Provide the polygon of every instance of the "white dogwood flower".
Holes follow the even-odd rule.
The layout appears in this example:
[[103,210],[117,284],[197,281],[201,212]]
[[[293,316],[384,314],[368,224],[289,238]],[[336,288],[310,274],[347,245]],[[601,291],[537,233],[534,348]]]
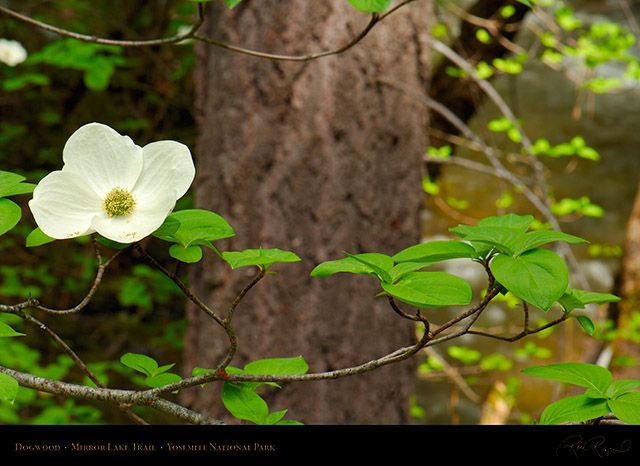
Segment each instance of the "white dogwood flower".
[[175,141],[157,141],[140,148],[127,136],[123,136],[108,126],[97,123],[90,123],[80,128],[70,136],[63,149],[63,168],[44,177],[35,188],[29,206],[40,229],[48,236],[57,239],[71,238],[96,233],[119,243],[129,243],[141,240],[158,229],[175,206],[176,201],[186,193],[196,175],[190,151],[186,146]]
[[17,41],[0,38],[0,60],[8,65],[13,67],[22,62],[27,58],[27,52],[23,46]]

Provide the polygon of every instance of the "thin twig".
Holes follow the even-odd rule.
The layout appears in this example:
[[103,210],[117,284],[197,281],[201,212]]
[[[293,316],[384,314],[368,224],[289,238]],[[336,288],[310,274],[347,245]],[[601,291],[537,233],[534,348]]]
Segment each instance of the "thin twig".
[[94,281],[88,293],[81,302],[72,308],[63,310],[51,309],[41,305],[37,299],[30,300],[30,307],[49,313],[59,315],[76,313],[84,309],[91,300],[97,291],[101,283],[106,268],[119,256],[127,249],[121,249],[115,252],[104,264],[98,243],[93,235],[92,238],[92,242],[98,262],[98,267]]
[[369,22],[364,28],[345,45],[337,48],[316,53],[309,53],[298,56],[267,53],[236,46],[197,34],[197,31],[203,23],[205,18],[205,11],[201,3],[199,7],[200,18],[187,33],[165,38],[149,40],[117,40],[101,38],[77,33],[42,22],[16,12],[5,7],[0,7],[0,11],[5,13],[17,19],[42,29],[64,36],[87,42],[126,47],[141,47],[174,44],[187,39],[198,40],[205,43],[232,51],[260,58],[265,58],[273,60],[302,62],[342,53],[350,49],[362,40],[372,30],[375,25],[400,8],[417,0],[405,0],[384,13],[373,13]]
[[426,37],[427,42],[432,49],[442,54],[460,68],[466,71],[468,76],[473,80],[494,103],[500,111],[510,122],[516,130],[518,130],[522,138],[522,145],[529,157],[530,163],[534,171],[539,186],[541,190],[541,195],[547,204],[550,202],[546,199],[547,187],[547,183],[540,163],[533,154],[531,142],[510,108],[494,87],[485,80],[476,76],[476,71],[467,61],[446,45],[432,37]]
[[147,47],[178,43],[187,39],[193,38],[199,27],[203,24],[204,20],[203,10],[201,5],[199,5],[200,16],[198,20],[189,31],[183,34],[178,34],[170,37],[150,40],[116,40],[81,34],[51,25],[34,19],[5,7],[0,6],[0,12],[4,13],[26,23],[44,30],[85,42],[126,47]]
[[232,320],[234,312],[237,307],[252,287],[253,288],[266,274],[266,269],[260,266],[260,271],[252,281],[245,286],[234,300],[230,306],[227,317],[224,321],[228,323]]
[[188,298],[210,317],[224,327],[223,319],[221,318],[195,295],[181,280],[178,276],[168,270],[161,264],[148,254],[146,250],[138,243],[135,243],[134,247],[144,260],[171,279],[181,290],[186,297]]
[[502,336],[481,331],[469,330],[468,334],[487,337],[504,341],[509,342],[513,342],[523,338],[529,335],[537,333],[550,328],[559,324],[567,319],[568,315],[563,313],[561,317],[544,325],[534,329],[530,329],[526,327],[520,332],[518,334],[511,336]]
[[[53,340],[56,345],[60,347],[65,354],[70,357],[75,364],[82,370],[96,386],[105,389],[107,388],[89,368],[79,356],[68,346],[64,340],[45,324],[34,317],[25,313],[21,310],[17,310],[7,312],[19,317],[43,331],[47,336]],[[146,421],[125,407],[121,407],[125,415],[138,424],[147,424]]]

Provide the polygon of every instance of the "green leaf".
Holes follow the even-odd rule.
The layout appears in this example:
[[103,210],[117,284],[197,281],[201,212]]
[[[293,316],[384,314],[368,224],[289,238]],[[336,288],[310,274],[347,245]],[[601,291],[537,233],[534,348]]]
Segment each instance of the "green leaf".
[[265,375],[271,374],[286,375],[304,374],[308,371],[309,367],[305,360],[301,356],[293,358],[281,358],[263,359],[251,362],[245,365],[244,372],[248,374]]
[[296,254],[278,249],[261,249],[249,249],[239,252],[228,251],[222,253],[222,258],[231,265],[232,269],[245,266],[257,266],[266,269],[275,263],[292,262],[297,262],[301,260]]
[[188,263],[195,263],[201,260],[203,255],[201,247],[198,245],[192,245],[185,247],[179,244],[173,244],[169,250],[169,254],[174,258],[183,262]]
[[286,414],[287,410],[284,410],[280,411],[274,412],[268,415],[265,421],[265,425],[274,425],[278,423],[284,416]]
[[495,248],[509,255],[513,255],[517,246],[524,238],[525,234],[518,229],[509,227],[495,226],[459,226],[450,229],[449,231],[472,243],[475,249],[479,252],[488,248]]
[[604,304],[610,302],[616,302],[620,300],[620,298],[612,294],[604,293],[600,293],[568,288],[558,302],[567,313],[575,309],[584,309],[589,304]]
[[402,263],[395,265],[391,271],[391,279],[390,283],[394,283],[404,276],[408,274],[433,265],[433,262],[402,262]]
[[404,276],[395,284],[383,282],[382,287],[388,294],[410,305],[428,308],[457,305],[466,305],[470,303],[472,296],[471,288],[466,281],[458,277],[442,272],[413,272]]
[[321,277],[332,275],[338,273],[352,273],[359,274],[376,275],[373,271],[363,263],[351,257],[347,257],[338,260],[328,261],[321,263],[314,268],[310,274],[310,276]]
[[175,216],[169,215],[165,220],[161,226],[152,234],[157,237],[168,236],[173,235],[179,228],[181,224],[179,220]]
[[589,318],[585,316],[575,316],[579,323],[583,329],[588,335],[593,336],[593,335],[595,331],[595,326],[592,320]]
[[26,178],[18,174],[10,172],[0,171],[0,198],[15,195],[28,193],[32,192],[36,185],[29,183],[22,183]]
[[569,289],[566,291],[581,301],[584,305],[591,304],[604,304],[610,302],[616,302],[620,301],[620,297],[616,296],[612,294],[604,293],[593,292],[584,290],[574,289]]
[[568,313],[575,309],[584,309],[585,305],[575,296],[571,293],[569,289],[559,298],[558,302],[562,307],[566,313]]
[[0,197],[6,197],[15,195],[26,194],[32,193],[36,186],[35,184],[29,183],[21,183],[14,185],[10,188],[6,187],[1,194],[0,192]]
[[532,215],[520,216],[512,213],[500,216],[494,216],[483,218],[478,222],[478,226],[483,227],[499,227],[512,228],[522,232],[526,232],[535,219]]
[[347,256],[363,264],[368,268],[382,281],[391,283],[391,271],[394,265],[392,258],[384,254],[374,253],[367,253],[352,255],[345,252]]
[[170,373],[165,372],[146,378],[145,383],[151,388],[157,388],[172,384],[173,383],[181,381],[182,379],[179,375]]
[[[503,72],[510,74],[516,74],[520,73],[523,69],[522,64],[515,60],[511,59],[495,58],[492,62],[493,66],[497,69]],[[521,142],[521,137],[520,133],[515,127],[511,127],[507,129],[507,134],[509,138],[515,142]]]
[[264,424],[268,414],[268,407],[265,401],[253,390],[247,387],[243,384],[225,382],[222,391],[222,401],[225,406],[233,416],[239,419],[247,420],[260,425]]
[[542,249],[534,249],[525,252],[518,257],[514,258],[502,253],[493,258],[491,265],[491,270],[496,279],[509,291],[525,301],[536,306],[546,312],[555,302],[559,300],[566,290],[568,285],[568,268],[562,259],[553,252]]
[[[180,224],[176,231],[170,234],[158,234],[154,233],[154,236],[167,241],[177,242],[186,248],[194,244],[199,244],[210,246],[209,242],[234,236],[234,232],[230,225],[220,216],[210,211],[195,209],[188,209],[172,213],[169,217],[180,222]],[[165,220],[165,224],[174,221],[172,220]]]
[[[301,356],[294,358],[279,358],[263,359],[251,362],[244,366],[244,370],[240,370],[235,368],[227,368],[227,372],[231,373],[235,370],[240,373],[259,375],[267,375],[271,374],[278,375],[292,375],[303,374],[307,372],[309,367],[305,360]],[[271,385],[279,388],[278,384],[270,382],[240,382],[245,386],[254,390],[263,385]]]
[[593,364],[571,362],[541,366],[534,366],[524,369],[523,373],[532,376],[576,385],[588,388],[592,388],[600,393],[605,394],[612,381],[612,376],[611,372],[604,368]]
[[543,412],[541,416],[540,423],[544,425],[549,425],[566,423],[571,422],[583,422],[603,416],[611,412],[606,400],[591,398],[585,395],[578,395],[580,396],[569,397],[558,401],[548,406]]
[[513,361],[504,355],[500,353],[493,353],[486,356],[481,360],[480,365],[482,369],[486,371],[497,370],[502,371],[506,371],[510,370],[513,366]]
[[88,89],[96,91],[103,91],[107,89],[109,85],[112,76],[115,71],[115,64],[110,61],[106,58],[102,59],[97,57],[92,62],[91,67],[86,69],[83,78],[84,83]]
[[614,382],[607,388],[606,395],[613,399],[618,397],[624,394],[640,388],[640,380],[619,380]]
[[20,206],[12,201],[8,199],[0,198],[0,235],[2,235],[14,228],[20,220],[22,212]]
[[144,374],[150,377],[157,375],[158,364],[154,359],[149,357],[145,355],[133,353],[126,353],[120,358],[120,362],[124,365]]
[[7,324],[3,322],[0,321],[0,338],[3,337],[9,337],[24,336],[25,334],[17,332]]
[[576,236],[570,235],[563,232],[552,230],[539,230],[526,233],[522,241],[517,246],[513,256],[519,255],[526,251],[551,242],[562,241],[569,243],[579,243],[588,242],[588,241]]
[[104,237],[100,236],[96,236],[96,241],[101,244],[107,247],[118,250],[120,249],[124,249],[132,245],[125,243],[120,243]]
[[13,403],[16,397],[18,392],[19,386],[18,382],[12,377],[6,374],[0,373],[0,399]]
[[487,44],[491,42],[492,38],[490,34],[486,29],[481,28],[476,31],[476,38],[481,42],[485,44]]
[[286,425],[294,425],[299,426],[304,425],[303,423],[298,421],[292,420],[281,420],[283,421],[279,421],[276,425],[281,425],[279,426]]
[[2,88],[6,91],[15,91],[20,90],[30,85],[45,86],[49,84],[50,80],[48,76],[38,73],[24,73],[4,80],[2,83]]
[[477,363],[483,357],[480,351],[472,349],[462,346],[458,346],[454,345],[447,348],[447,354],[452,357],[460,361],[464,364],[468,365]]
[[355,8],[361,11],[366,12],[382,12],[387,10],[391,3],[391,0],[349,0],[349,3]]
[[529,0],[516,0],[523,4],[531,8],[533,8],[533,7]]
[[640,392],[632,392],[620,396],[613,400],[608,400],[608,405],[615,416],[622,421],[632,425],[640,425]]
[[387,255],[376,253],[366,253],[353,255],[346,253],[347,257],[339,260],[323,262],[314,268],[310,275],[318,277],[330,275],[341,272],[372,275],[383,281],[392,282],[391,273],[394,266],[393,260]]
[[450,259],[461,258],[472,258],[475,254],[475,249],[469,244],[459,241],[432,241],[412,246],[397,253],[392,259],[396,262],[437,262]]

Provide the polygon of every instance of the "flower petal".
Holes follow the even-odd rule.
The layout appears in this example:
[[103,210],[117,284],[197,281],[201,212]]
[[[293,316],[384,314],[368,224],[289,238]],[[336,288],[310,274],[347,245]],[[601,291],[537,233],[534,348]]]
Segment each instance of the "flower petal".
[[120,243],[130,243],[142,240],[160,227],[175,205],[176,195],[174,190],[160,187],[153,192],[147,190],[144,197],[140,198],[136,195],[136,205],[132,214],[124,217],[110,217],[103,213],[93,218],[92,226],[98,233],[107,238]]
[[178,199],[184,195],[191,185],[195,176],[195,169],[190,151],[187,146],[175,141],[157,141],[144,146],[143,153],[144,165],[139,179],[134,189],[137,191],[146,189],[150,185],[156,185],[160,183],[165,186],[174,188]]
[[97,215],[102,215],[101,198],[87,186],[83,178],[74,172],[64,170],[51,172],[41,180],[33,191],[33,199],[29,202],[29,206],[38,225],[45,234],[55,239],[65,239],[85,235],[93,232],[91,225],[92,218]]
[[131,191],[140,174],[143,164],[142,148],[134,144],[128,136],[123,136],[108,126],[97,123],[91,123],[81,127],[71,135],[64,147],[63,156],[65,164],[64,169],[73,171],[84,177],[87,184],[93,188],[99,196],[104,197],[112,188],[121,187]]

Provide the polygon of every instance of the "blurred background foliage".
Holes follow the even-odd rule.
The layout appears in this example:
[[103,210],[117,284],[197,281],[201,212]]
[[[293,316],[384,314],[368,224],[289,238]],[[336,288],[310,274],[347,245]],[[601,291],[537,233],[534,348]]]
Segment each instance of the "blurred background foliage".
[[[79,127],[91,121],[104,123],[129,136],[139,145],[162,139],[178,140],[192,148],[196,131],[193,114],[193,85],[190,72],[195,60],[191,44],[125,48],[81,42],[38,29],[4,15],[0,20],[0,37],[19,41],[28,51],[28,59],[17,67],[0,66],[0,169],[21,174],[35,184],[47,173],[62,168],[62,149],[68,137]],[[128,252],[111,266],[105,275],[100,291],[82,313],[52,318],[46,314],[37,316],[73,345],[106,384],[123,374],[122,384],[131,379],[129,370],[117,362],[123,353],[143,349],[132,345],[127,335],[135,331],[137,344],[153,357],[175,361],[179,359],[185,322],[181,294],[172,282]],[[24,248],[26,235],[36,226],[27,208],[28,196],[19,196],[16,200],[23,208],[23,218],[17,228],[0,238],[0,295],[7,304],[24,301],[29,295],[51,308],[64,309],[75,306],[88,292],[95,276],[97,260],[88,238],[59,242],[54,247]],[[195,3],[167,0],[150,2],[139,0],[113,2],[70,0],[62,1],[22,0],[3,4],[35,19],[75,32],[113,39],[144,40],[175,35],[181,26],[192,24],[195,17]],[[21,320],[3,315],[15,328],[27,331],[23,339],[0,339],[0,364],[37,375],[79,382],[83,377],[68,358],[32,328],[26,330]],[[61,399],[29,390],[21,390],[15,405],[0,403],[0,423],[68,424],[108,422],[109,413],[83,402]],[[178,209],[190,206],[191,200],[187,197],[181,200]],[[103,247],[103,253],[108,257],[113,251]],[[167,255],[158,251],[157,257],[161,260]]]

